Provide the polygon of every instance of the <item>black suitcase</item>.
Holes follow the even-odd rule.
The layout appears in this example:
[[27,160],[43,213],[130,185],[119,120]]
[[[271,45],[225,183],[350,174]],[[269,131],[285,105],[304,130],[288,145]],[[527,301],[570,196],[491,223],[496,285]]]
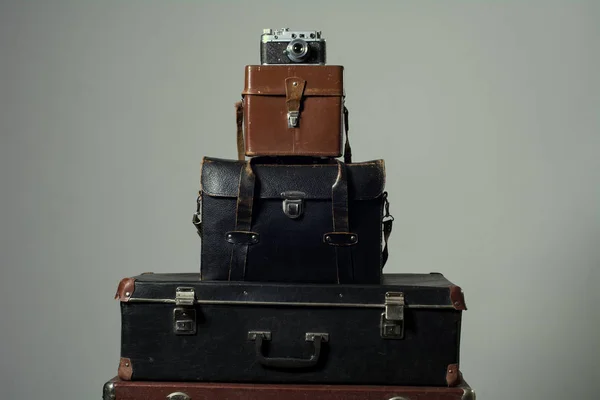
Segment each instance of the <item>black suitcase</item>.
[[454,386],[458,382],[459,347],[462,310],[466,309],[461,289],[447,280],[440,274],[385,274],[381,285],[311,284],[263,284],[250,282],[200,281],[198,274],[145,274],[122,280],[116,295],[121,301],[122,323],[121,357],[118,375],[123,380],[142,380],[226,382]]
[[202,162],[200,195],[194,220],[202,240],[201,257],[201,279],[206,280],[218,280],[307,283],[380,283],[381,271],[387,258],[387,238],[391,231],[392,219],[389,215],[387,195],[384,191],[385,173],[383,160],[350,164],[337,161],[316,163],[310,158],[288,159],[283,163],[264,158],[253,159],[247,162],[209,158],[205,157]]

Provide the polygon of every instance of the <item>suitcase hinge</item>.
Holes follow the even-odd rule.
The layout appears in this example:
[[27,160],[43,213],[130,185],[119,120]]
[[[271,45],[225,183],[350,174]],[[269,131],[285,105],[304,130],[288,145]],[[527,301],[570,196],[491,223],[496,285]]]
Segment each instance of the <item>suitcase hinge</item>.
[[386,292],[385,297],[385,311],[381,315],[381,321],[380,325],[381,337],[385,339],[402,339],[404,335],[404,308],[405,304],[404,299],[404,294],[400,292]]
[[196,311],[194,307],[195,301],[195,292],[193,288],[185,287],[177,287],[176,292],[175,303],[177,307],[173,310],[173,330],[176,335],[192,335],[196,333]]

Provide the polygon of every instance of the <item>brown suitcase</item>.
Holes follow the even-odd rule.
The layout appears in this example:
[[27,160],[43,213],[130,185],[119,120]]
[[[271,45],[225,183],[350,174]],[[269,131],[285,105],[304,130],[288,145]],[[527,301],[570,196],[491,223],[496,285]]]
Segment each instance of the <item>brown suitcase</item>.
[[[338,157],[342,155],[344,107],[343,66],[313,65],[248,65],[245,69],[245,87],[243,93],[243,121],[245,149],[245,156],[291,156]],[[241,143],[238,123],[238,150]]]
[[334,400],[475,400],[475,393],[464,380],[460,386],[449,388],[434,387],[390,386],[326,385],[279,385],[257,384],[232,384],[132,381],[123,381],[118,378],[113,378],[104,385],[103,392],[103,400],[239,400]]

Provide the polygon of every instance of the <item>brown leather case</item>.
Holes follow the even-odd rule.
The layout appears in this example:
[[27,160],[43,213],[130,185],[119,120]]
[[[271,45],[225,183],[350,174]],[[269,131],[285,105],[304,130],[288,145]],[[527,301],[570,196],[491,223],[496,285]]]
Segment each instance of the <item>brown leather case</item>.
[[450,388],[436,387],[385,386],[331,385],[279,385],[257,384],[182,383],[166,382],[132,381],[123,381],[118,378],[114,378],[104,385],[103,400],[220,400],[307,400],[451,400],[475,400],[475,393],[464,380],[460,386]]
[[245,87],[242,93],[245,145],[245,156],[295,156],[338,157],[342,155],[344,98],[343,77],[343,66],[315,65],[248,65],[245,69]]

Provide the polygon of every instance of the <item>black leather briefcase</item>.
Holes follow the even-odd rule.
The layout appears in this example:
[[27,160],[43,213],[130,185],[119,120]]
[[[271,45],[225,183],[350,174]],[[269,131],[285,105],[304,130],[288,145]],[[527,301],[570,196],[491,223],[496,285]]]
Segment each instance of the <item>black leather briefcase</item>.
[[201,279],[206,280],[223,280],[279,282],[332,283],[379,283],[382,268],[387,258],[387,238],[391,231],[392,219],[389,215],[383,160],[349,164],[337,160],[316,162],[312,159],[290,159],[286,160],[258,159],[243,161],[203,158],[200,195],[194,220],[201,238]]
[[185,274],[145,274],[121,280],[116,297],[120,299],[122,320],[121,356],[118,374],[121,379],[134,380],[276,383],[367,384],[453,386],[459,383],[459,350],[462,310],[466,309],[462,291],[440,274],[384,274],[381,285],[331,284],[294,284],[217,281],[200,281],[198,273]]

